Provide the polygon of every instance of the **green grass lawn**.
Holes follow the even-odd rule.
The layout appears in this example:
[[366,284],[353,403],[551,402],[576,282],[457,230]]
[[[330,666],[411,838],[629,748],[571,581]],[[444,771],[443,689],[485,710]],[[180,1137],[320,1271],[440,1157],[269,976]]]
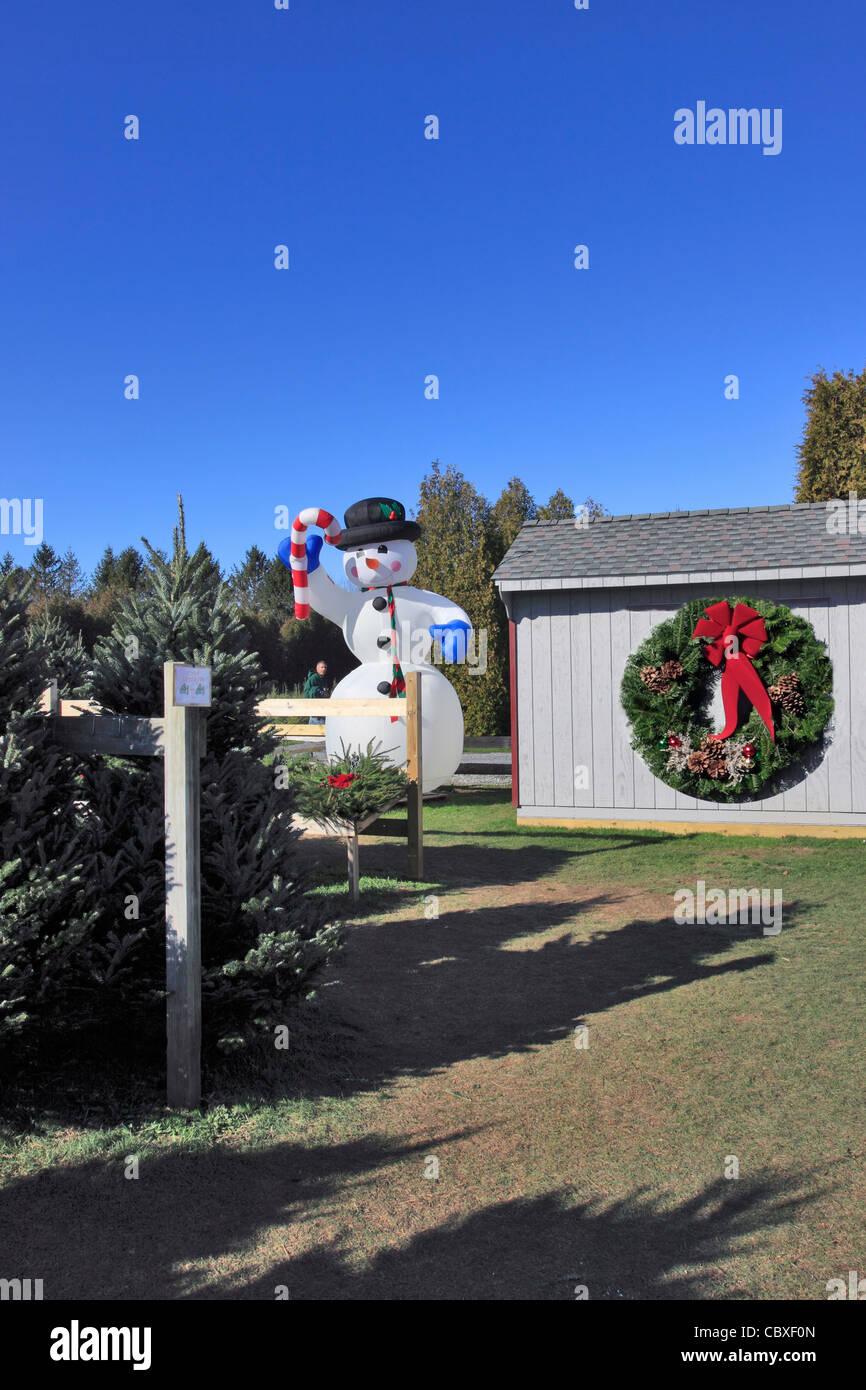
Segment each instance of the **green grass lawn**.
[[[824,1299],[827,1280],[866,1267],[864,1232],[863,841],[519,827],[506,792],[468,791],[425,806],[425,884],[405,883],[405,847],[398,840],[363,842],[360,908],[348,904],[342,845],[304,843],[317,888],[348,921],[346,950],[311,1003],[292,1020],[290,1050],[259,1049],[207,1076],[207,1110],[194,1117],[164,1111],[156,1084],[132,1091],[121,1077],[93,1079],[89,1103],[74,1100],[68,1083],[3,1097],[0,1239],[5,1272],[45,1278],[46,1297],[272,1298],[283,1283],[295,1298],[569,1299],[585,1283],[591,1299]],[[765,937],[760,926],[678,926],[672,894],[700,879],[710,887],[762,887],[783,892],[782,932]],[[130,1157],[138,1157],[138,1180],[123,1176]],[[433,1157],[440,1176],[424,1176]]]

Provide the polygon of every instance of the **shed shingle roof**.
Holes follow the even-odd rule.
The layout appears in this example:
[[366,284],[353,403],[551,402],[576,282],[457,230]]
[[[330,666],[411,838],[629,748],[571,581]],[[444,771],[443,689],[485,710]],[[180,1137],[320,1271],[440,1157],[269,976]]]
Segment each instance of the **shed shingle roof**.
[[494,574],[496,581],[524,581],[523,587],[531,587],[534,580],[590,577],[636,576],[694,572],[774,569],[842,565],[866,564],[866,534],[836,534],[827,528],[831,515],[827,502],[656,513],[599,518],[585,526],[570,520],[526,522]]

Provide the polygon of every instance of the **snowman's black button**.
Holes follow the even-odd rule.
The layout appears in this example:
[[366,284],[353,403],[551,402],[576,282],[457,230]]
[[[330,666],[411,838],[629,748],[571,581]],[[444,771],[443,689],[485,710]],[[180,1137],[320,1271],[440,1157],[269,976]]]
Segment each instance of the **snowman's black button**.
[[391,645],[391,641],[390,634],[382,634],[377,640],[377,646],[380,648],[385,648]]
[[378,596],[372,600],[372,604],[375,610],[381,611],[387,607],[387,601],[383,596]]
[[377,688],[378,692],[383,695],[389,695],[391,688],[391,682],[383,681],[377,684]]

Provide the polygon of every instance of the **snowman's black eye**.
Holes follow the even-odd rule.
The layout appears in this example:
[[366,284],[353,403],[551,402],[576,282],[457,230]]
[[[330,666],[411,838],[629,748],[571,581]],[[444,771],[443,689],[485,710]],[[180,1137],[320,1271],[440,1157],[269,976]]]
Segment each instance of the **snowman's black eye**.
[[378,546],[378,553],[387,553],[388,547],[383,544]]

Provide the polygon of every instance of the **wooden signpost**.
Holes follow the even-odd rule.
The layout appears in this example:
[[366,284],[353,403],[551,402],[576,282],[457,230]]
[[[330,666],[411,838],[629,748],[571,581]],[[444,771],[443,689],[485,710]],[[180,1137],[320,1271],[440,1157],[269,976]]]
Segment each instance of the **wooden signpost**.
[[164,785],[166,865],[166,960],[167,1102],[170,1107],[197,1109],[200,1103],[201,1003],[200,761],[204,748],[204,709],[210,705],[210,670],[169,662],[164,665],[165,754]]
[[59,702],[56,681],[52,682],[43,698],[43,709],[53,720],[53,737],[59,744],[83,755],[163,756],[165,795],[167,1103],[171,1107],[195,1109],[200,1106],[201,976],[200,759],[206,750],[206,710],[211,704],[211,668],[195,668],[169,662],[163,666],[164,718],[148,718],[98,713],[75,702]]
[[[106,714],[85,702],[58,700],[57,681],[51,682],[43,697],[43,711],[51,717],[55,742],[83,755],[160,756],[164,758],[166,909],[166,976],[167,1102],[170,1107],[196,1109],[200,1107],[201,997],[200,761],[206,750],[206,710],[211,706],[211,670],[167,662],[163,666],[164,716],[159,718]],[[355,901],[358,896],[358,834],[407,834],[410,877],[417,880],[423,875],[423,851],[420,676],[414,671],[406,675],[407,691],[399,716],[407,719],[408,808],[406,821],[379,821],[380,811],[353,828],[349,852],[349,875]],[[393,715],[396,702],[385,698],[268,701],[268,713],[372,715]]]

